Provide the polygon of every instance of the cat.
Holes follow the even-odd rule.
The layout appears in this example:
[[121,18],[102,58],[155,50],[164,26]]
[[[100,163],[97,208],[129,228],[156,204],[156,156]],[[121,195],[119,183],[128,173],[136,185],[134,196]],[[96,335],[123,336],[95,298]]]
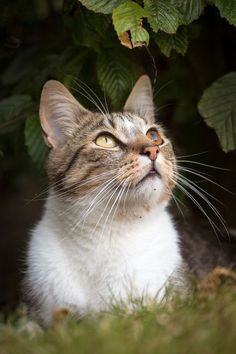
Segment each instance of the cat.
[[60,82],[52,80],[47,82],[42,90],[39,115],[45,142],[50,148],[47,167],[50,189],[42,218],[33,231],[28,247],[27,258],[27,269],[25,277],[25,296],[31,299],[32,308],[37,312],[39,320],[46,326],[52,324],[53,312],[58,307],[68,308],[77,316],[109,310],[114,304],[121,303],[130,307],[137,299],[146,303],[164,299],[167,289],[184,293],[188,283],[186,272],[186,264],[180,244],[180,234],[167,207],[172,198],[172,192],[176,184],[177,166],[175,155],[171,142],[161,125],[155,122],[152,86],[148,76],[143,74],[135,84],[121,112],[113,113],[106,111],[92,112],[83,107]]

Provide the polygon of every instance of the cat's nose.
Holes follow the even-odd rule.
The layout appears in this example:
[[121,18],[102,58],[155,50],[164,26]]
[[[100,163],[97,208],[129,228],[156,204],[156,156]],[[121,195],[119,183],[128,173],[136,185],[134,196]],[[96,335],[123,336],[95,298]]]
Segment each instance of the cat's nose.
[[142,154],[144,154],[148,156],[151,161],[155,161],[157,157],[159,150],[157,146],[152,146],[150,147],[145,147],[143,150]]

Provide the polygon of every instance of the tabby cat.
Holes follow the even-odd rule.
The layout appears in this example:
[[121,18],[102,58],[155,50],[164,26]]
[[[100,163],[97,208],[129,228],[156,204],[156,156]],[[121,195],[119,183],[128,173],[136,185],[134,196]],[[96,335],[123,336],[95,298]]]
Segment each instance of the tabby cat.
[[32,307],[46,326],[51,324],[54,309],[64,307],[79,316],[89,313],[107,310],[118,303],[129,306],[138,301],[161,301],[165,295],[167,287],[182,292],[186,288],[185,265],[181,249],[179,234],[168,208],[176,182],[177,170],[176,158],[171,143],[161,125],[155,122],[152,89],[150,79],[145,75],[138,80],[128,98],[122,111],[118,113],[110,113],[106,110],[102,110],[98,113],[92,112],[83,107],[61,83],[51,80],[46,83],[42,92],[40,107],[40,119],[45,141],[50,148],[47,166],[50,188],[42,219],[34,229],[29,245],[27,260],[28,265],[25,280],[25,295],[31,299]]

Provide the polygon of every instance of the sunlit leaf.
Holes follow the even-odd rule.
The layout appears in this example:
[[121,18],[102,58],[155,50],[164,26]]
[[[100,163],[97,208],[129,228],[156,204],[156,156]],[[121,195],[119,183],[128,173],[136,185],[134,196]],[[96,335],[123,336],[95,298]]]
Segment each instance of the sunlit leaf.
[[200,113],[203,117],[206,123],[215,130],[219,138],[222,147],[225,152],[236,149],[236,72],[231,72],[222,77],[213,83],[210,87],[205,90],[201,99],[199,103],[198,108]]
[[90,10],[94,11],[95,12],[100,12],[106,14],[111,13],[113,9],[113,8],[117,6],[123,2],[123,0],[80,0],[80,2]]
[[179,11],[182,15],[182,17],[179,24],[183,24],[187,25],[199,18],[203,11],[206,4],[206,0],[171,0],[172,5],[176,7],[177,7]]
[[115,29],[120,39],[122,44],[130,48],[144,45],[149,43],[149,35],[147,31],[142,27],[142,19],[148,16],[149,12],[136,3],[132,1],[125,1],[125,2],[113,10],[113,14],[112,16]]
[[161,30],[167,33],[171,33],[172,34],[176,32],[179,25],[179,20],[180,22],[181,15],[179,11],[176,6],[173,5],[170,0],[144,0],[145,9],[149,11],[148,21],[154,32]]
[[214,0],[215,5],[216,5],[219,10],[222,17],[226,18],[228,22],[232,25],[236,26],[236,1],[234,0]]

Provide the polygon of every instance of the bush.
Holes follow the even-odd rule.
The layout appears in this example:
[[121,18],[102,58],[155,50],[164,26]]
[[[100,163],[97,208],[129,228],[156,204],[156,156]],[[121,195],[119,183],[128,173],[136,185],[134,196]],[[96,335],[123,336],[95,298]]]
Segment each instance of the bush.
[[43,163],[47,152],[42,139],[37,115],[40,92],[45,81],[52,78],[60,80],[69,88],[74,90],[80,100],[88,106],[94,108],[93,100],[100,104],[96,95],[103,101],[107,101],[110,108],[120,109],[133,84],[140,74],[147,72],[153,80],[156,102],[159,107],[171,106],[172,123],[181,122],[187,125],[198,118],[199,113],[208,125],[215,130],[223,150],[227,152],[236,148],[236,70],[235,66],[236,12],[235,0],[146,0],[142,1],[104,0],[66,0],[63,5],[61,0],[28,2],[18,0],[13,3],[5,2],[5,7],[1,14],[4,48],[1,52],[0,60],[2,68],[0,113],[1,155],[7,155],[10,149],[19,155],[25,144],[29,154],[40,168]]

